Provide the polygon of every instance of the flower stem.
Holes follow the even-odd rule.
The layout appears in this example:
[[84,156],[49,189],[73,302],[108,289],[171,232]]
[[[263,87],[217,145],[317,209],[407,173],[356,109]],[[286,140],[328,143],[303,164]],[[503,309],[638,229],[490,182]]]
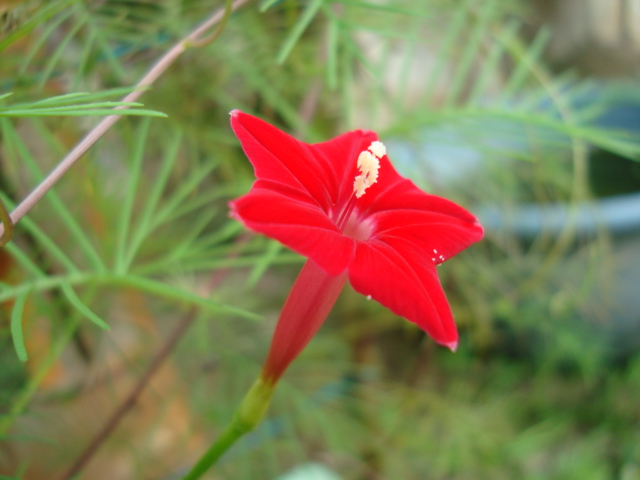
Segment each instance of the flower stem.
[[183,480],[195,480],[201,477],[210,467],[214,465],[225,452],[240,438],[254,429],[261,421],[270,403],[275,384],[270,382],[266,382],[260,376],[248,392],[234,415],[230,424],[203,455]]
[[268,407],[277,382],[287,367],[305,347],[321,326],[334,304],[347,280],[347,272],[334,276],[329,275],[310,259],[302,269],[291,290],[280,315],[274,334],[270,350],[261,374],[246,395],[234,415],[230,424],[199,460],[183,480],[197,480],[241,437],[255,428],[261,421]]

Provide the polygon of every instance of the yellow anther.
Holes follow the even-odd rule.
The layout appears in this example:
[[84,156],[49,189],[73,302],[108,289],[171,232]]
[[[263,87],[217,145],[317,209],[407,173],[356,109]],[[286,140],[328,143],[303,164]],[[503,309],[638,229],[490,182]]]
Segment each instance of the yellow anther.
[[381,158],[385,155],[386,155],[386,148],[384,144],[379,141],[375,141],[371,143],[371,144],[368,148],[368,150],[380,159]]
[[356,176],[354,182],[354,192],[356,197],[360,198],[370,186],[377,182],[380,165],[379,159],[386,154],[386,149],[383,143],[375,140],[368,148],[360,153],[357,160],[357,167],[361,174]]

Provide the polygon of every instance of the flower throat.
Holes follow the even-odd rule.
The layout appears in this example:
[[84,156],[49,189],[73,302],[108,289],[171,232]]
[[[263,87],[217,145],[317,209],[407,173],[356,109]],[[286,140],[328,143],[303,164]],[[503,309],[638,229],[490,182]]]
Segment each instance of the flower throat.
[[365,194],[368,188],[377,182],[380,165],[380,160],[386,153],[386,148],[382,142],[378,141],[374,141],[370,145],[367,150],[363,150],[359,155],[357,161],[357,167],[360,173],[354,178],[353,190],[346,205],[337,221],[337,225],[340,230],[344,231],[348,220],[355,207],[356,201]]

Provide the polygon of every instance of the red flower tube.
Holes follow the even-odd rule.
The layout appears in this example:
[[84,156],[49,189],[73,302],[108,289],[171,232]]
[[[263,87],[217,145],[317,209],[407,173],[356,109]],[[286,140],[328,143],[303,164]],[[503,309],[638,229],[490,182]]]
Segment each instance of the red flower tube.
[[231,125],[254,169],[257,179],[249,193],[231,202],[231,215],[250,229],[273,238],[308,258],[282,310],[262,376],[267,383],[275,384],[289,364],[303,349],[320,327],[333,305],[347,279],[356,291],[373,299],[419,326],[437,341],[453,350],[457,347],[458,335],[449,305],[437,275],[436,267],[483,237],[483,229],[475,217],[463,208],[443,198],[425,193],[395,171],[386,154],[386,149],[373,132],[356,130],[319,144],[303,143],[256,117],[234,110],[231,114]]

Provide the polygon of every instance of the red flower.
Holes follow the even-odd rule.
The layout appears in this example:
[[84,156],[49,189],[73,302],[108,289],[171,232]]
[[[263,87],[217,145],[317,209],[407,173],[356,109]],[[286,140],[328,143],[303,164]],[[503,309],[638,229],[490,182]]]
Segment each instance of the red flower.
[[[397,314],[415,323],[441,344],[455,350],[458,338],[451,311],[437,275],[436,266],[482,238],[483,230],[475,217],[463,208],[443,198],[425,193],[395,171],[375,133],[357,130],[318,144],[303,143],[256,117],[234,110],[231,114],[231,125],[254,168],[257,179],[249,193],[230,203],[232,216],[252,230],[273,238],[310,259],[305,269],[314,271],[312,285],[321,275],[341,288],[324,286],[333,292],[327,314],[347,277],[356,291],[376,300]],[[295,331],[299,323],[309,323],[308,319],[294,318],[284,323],[286,304],[274,337],[270,358],[276,348],[297,350],[303,339]],[[323,317],[303,337],[308,342],[323,321]],[[295,302],[293,291],[286,303]]]

